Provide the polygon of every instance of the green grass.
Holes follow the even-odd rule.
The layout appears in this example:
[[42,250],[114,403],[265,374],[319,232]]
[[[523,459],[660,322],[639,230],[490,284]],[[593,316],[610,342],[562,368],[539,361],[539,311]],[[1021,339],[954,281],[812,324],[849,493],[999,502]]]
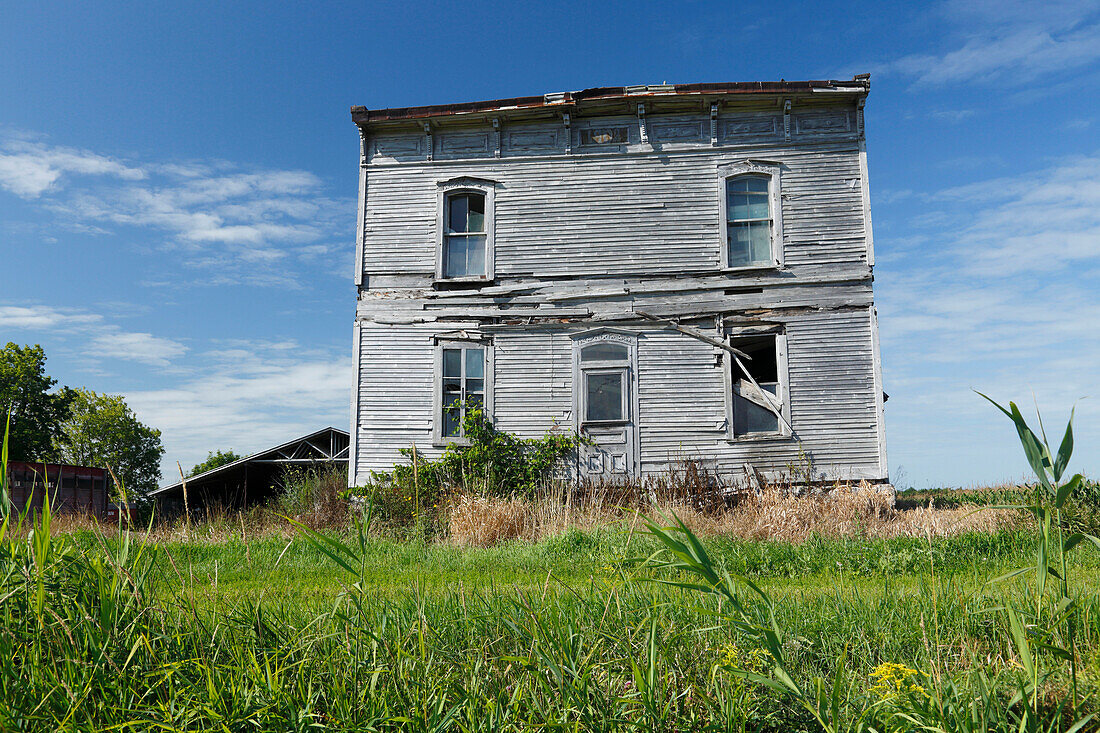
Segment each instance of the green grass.
[[[734,676],[729,662],[751,667],[761,651],[723,615],[713,598],[647,581],[686,578],[682,573],[650,569],[640,560],[659,549],[654,537],[608,527],[592,534],[574,530],[537,544],[513,543],[491,549],[461,549],[450,545],[369,538],[363,545],[360,578],[340,568],[305,537],[179,543],[151,547],[136,560],[134,542],[101,541],[87,532],[43,543],[9,538],[0,547],[5,576],[0,611],[0,730],[539,730],[564,728],[586,730],[817,730],[817,724],[791,700]],[[920,669],[959,668],[969,659],[988,659],[990,668],[1012,672],[1013,639],[986,611],[1029,592],[1023,579],[992,587],[985,579],[1027,561],[1033,538],[1024,532],[953,537],[927,540],[815,540],[799,545],[711,538],[706,544],[719,564],[756,578],[773,597],[790,667],[802,683],[833,674],[841,657],[859,689],[869,688],[875,666],[890,661]],[[1080,673],[1088,690],[1099,680],[1100,594],[1083,593],[1078,644],[1089,661]],[[1074,569],[1084,587],[1100,588],[1100,553],[1090,549],[1076,556]],[[46,588],[42,611],[34,608],[38,576]],[[1061,672],[1048,681],[1051,690],[1065,689]],[[750,613],[763,620],[764,606],[749,604]],[[935,583],[928,572],[930,554],[937,570]]]
[[[535,544],[516,541],[488,549],[461,548],[441,543],[372,538],[367,545],[364,581],[379,593],[394,594],[418,587],[425,593],[456,588],[460,581],[465,588],[541,588],[549,582],[555,586],[583,584],[592,578],[613,579],[659,548],[653,539],[623,526],[588,532],[573,530]],[[709,549],[732,573],[774,581],[776,588],[790,585],[784,581],[797,579],[799,586],[813,585],[815,578],[829,586],[839,577],[900,582],[926,576],[932,564],[941,575],[985,579],[1028,562],[1033,552],[1033,536],[1024,530],[991,534],[976,533],[936,539],[931,545],[924,538],[860,539],[815,539],[799,544],[714,537],[706,540]],[[158,575],[168,588],[217,585],[227,596],[247,596],[261,592],[312,597],[336,594],[346,578],[321,551],[300,536],[290,539],[270,535],[243,541],[237,536],[223,542],[173,542],[159,545]],[[1100,569],[1097,553],[1082,553],[1076,560],[1083,569]],[[73,535],[80,547],[95,547],[98,542],[89,532]],[[347,540],[349,535],[328,534]]]

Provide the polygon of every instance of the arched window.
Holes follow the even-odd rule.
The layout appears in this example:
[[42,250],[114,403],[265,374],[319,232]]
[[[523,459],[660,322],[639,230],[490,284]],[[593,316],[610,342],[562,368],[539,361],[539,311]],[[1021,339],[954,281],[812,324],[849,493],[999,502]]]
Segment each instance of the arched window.
[[446,194],[444,217],[444,230],[442,260],[442,277],[454,278],[484,276],[486,272],[486,197],[482,192],[458,191]]
[[769,176],[753,174],[731,177],[726,180],[726,195],[728,267],[740,267],[771,264],[773,260],[772,246],[773,226]]
[[598,341],[582,348],[580,357],[581,362],[606,361],[628,361],[629,357],[629,349],[624,345],[606,341]]

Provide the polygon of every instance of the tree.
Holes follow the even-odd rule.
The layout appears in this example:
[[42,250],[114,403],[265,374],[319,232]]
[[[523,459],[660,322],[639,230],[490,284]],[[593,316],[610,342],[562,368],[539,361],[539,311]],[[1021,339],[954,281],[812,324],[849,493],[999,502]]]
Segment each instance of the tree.
[[79,465],[102,466],[109,467],[130,496],[147,492],[156,488],[161,475],[159,463],[165,451],[161,442],[161,432],[140,422],[120,395],[106,395],[82,388],[75,391],[70,416],[62,425],[62,433],[57,446],[63,460]]
[[244,458],[232,451],[223,451],[219,450],[215,452],[209,452],[206,459],[193,467],[188,474],[188,476],[194,476],[203,473]]
[[34,461],[49,461],[57,458],[55,447],[61,424],[69,415],[70,404],[74,398],[73,391],[65,387],[55,392],[50,391],[57,382],[45,373],[45,353],[40,345],[21,347],[10,341],[0,352],[0,420],[6,420],[10,410],[11,426],[9,437],[9,454],[13,460]]

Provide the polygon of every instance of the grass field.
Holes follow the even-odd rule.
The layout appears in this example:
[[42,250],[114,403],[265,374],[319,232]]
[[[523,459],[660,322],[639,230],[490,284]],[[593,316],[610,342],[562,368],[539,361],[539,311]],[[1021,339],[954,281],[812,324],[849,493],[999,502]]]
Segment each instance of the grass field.
[[[686,579],[685,573],[645,563],[662,545],[637,524],[624,523],[590,532],[573,530],[537,543],[515,541],[484,549],[379,536],[323,535],[355,550],[354,574],[334,563],[323,540],[301,533],[159,542],[135,559],[138,538],[101,537],[87,530],[50,539],[48,551],[34,546],[34,535],[7,539],[9,564],[26,559],[23,577],[8,573],[0,653],[0,729],[11,730],[165,729],[170,730],[629,730],[820,730],[821,725],[797,702],[739,674],[768,674],[767,650],[709,595],[650,581]],[[934,674],[955,678],[979,668],[1002,683],[1021,669],[1012,635],[989,609],[1033,598],[1027,575],[991,587],[986,581],[1032,559],[1034,531],[1023,529],[935,538],[814,539],[801,543],[705,538],[713,562],[757,580],[774,601],[787,666],[807,688],[817,676],[831,681],[844,659],[847,717],[888,730],[907,729],[888,715],[899,693],[931,689]],[[1082,714],[1094,709],[1100,661],[1100,552],[1076,554],[1072,570],[1084,592],[1079,599]],[[1043,683],[1040,704],[1055,707],[1069,692],[1065,665],[1054,665]],[[767,609],[746,595],[746,611],[763,625]],[[41,566],[45,578],[42,611],[36,611],[36,574]]]
[[438,465],[429,484],[396,471],[374,514],[376,490],[361,516],[339,498],[340,476],[300,477],[277,507],[294,521],[265,512],[207,514],[205,519],[121,531],[70,517],[55,525],[47,508],[30,518],[6,513],[0,525],[0,730],[433,731],[1014,731],[1076,733],[1100,728],[1100,486],[1078,476],[1060,482],[1073,442],[1068,436],[1056,456],[1024,427],[1019,431],[1041,486],[904,496],[899,509],[873,487],[837,487],[796,497],[781,490],[745,495],[730,505],[696,472],[689,481],[603,490],[502,492],[500,486],[454,492]]

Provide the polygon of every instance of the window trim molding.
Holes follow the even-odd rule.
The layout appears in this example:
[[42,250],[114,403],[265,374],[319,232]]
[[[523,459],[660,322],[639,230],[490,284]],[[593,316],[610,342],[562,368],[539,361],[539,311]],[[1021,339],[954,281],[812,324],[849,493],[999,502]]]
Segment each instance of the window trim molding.
[[[719,202],[719,236],[721,269],[728,272],[752,271],[782,268],[784,264],[783,241],[784,241],[782,207],[781,174],[781,164],[773,161],[751,160],[719,165],[717,169],[717,183]],[[767,263],[737,266],[730,266],[729,261],[727,191],[727,181],[734,178],[750,175],[766,176],[769,180],[769,201],[772,224],[771,237],[771,261]]]
[[[495,191],[498,184],[492,180],[466,176],[462,176],[437,182],[437,202],[435,224],[435,281],[440,282],[489,282],[495,278]],[[446,226],[446,202],[449,195],[466,192],[483,194],[485,198],[485,274],[457,277],[445,277],[443,256]]]
[[493,399],[495,360],[492,339],[471,332],[467,338],[447,336],[438,336],[433,339],[433,364],[432,377],[433,381],[432,398],[432,447],[443,448],[451,444],[469,445],[469,440],[462,436],[444,436],[442,417],[443,377],[443,349],[448,348],[483,348],[485,355],[484,413],[492,421],[494,417],[494,403]]
[[774,335],[775,339],[777,378],[778,376],[777,397],[781,400],[780,409],[783,418],[778,421],[778,430],[773,432],[748,433],[743,435],[737,435],[734,431],[734,401],[733,390],[735,365],[731,353],[724,359],[725,367],[723,371],[726,421],[726,440],[732,443],[739,443],[766,440],[782,440],[791,438],[791,414],[790,385],[788,361],[788,343],[786,331],[781,327],[771,327],[747,326],[742,328],[728,326],[725,330],[725,341],[732,346],[732,340],[741,337]]

